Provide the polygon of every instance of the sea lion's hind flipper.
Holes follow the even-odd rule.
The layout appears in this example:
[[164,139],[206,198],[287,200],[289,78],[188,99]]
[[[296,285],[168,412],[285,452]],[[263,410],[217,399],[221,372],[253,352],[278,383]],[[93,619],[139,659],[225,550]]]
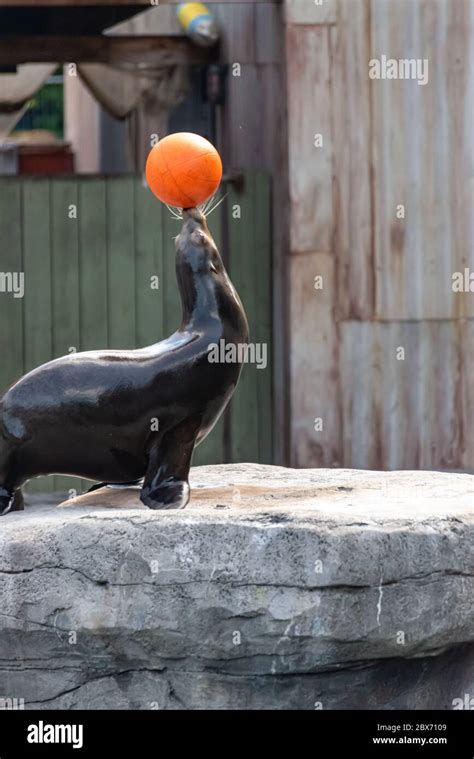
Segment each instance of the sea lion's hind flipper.
[[168,432],[150,448],[148,463],[140,498],[145,505],[152,509],[161,509],[184,508],[189,501],[190,490],[188,481],[192,455],[201,422],[200,418],[190,417]]
[[129,481],[130,482],[117,483],[101,482],[93,484],[85,493],[89,493],[94,491],[105,487],[122,488],[128,488],[141,485],[144,479],[137,479],[139,480]]

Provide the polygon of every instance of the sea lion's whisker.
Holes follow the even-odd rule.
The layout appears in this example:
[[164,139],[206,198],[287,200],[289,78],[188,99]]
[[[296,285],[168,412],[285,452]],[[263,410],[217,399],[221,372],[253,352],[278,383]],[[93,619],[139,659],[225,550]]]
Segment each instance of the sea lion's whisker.
[[166,202],[165,204],[168,209],[170,213],[173,218],[178,220],[182,220],[182,215],[180,215],[178,211],[173,207],[169,206]]
[[201,209],[200,209],[204,215],[205,216],[207,215],[209,207],[211,206],[216,196],[216,193],[215,193],[203,203]]
[[204,214],[205,210],[206,209],[214,197],[215,193],[212,195],[206,200],[201,204],[200,208]]
[[208,216],[212,214],[214,210],[216,210],[219,205],[225,200],[228,194],[229,193],[225,193],[225,195],[216,202],[213,207],[209,210],[208,211],[206,215]]

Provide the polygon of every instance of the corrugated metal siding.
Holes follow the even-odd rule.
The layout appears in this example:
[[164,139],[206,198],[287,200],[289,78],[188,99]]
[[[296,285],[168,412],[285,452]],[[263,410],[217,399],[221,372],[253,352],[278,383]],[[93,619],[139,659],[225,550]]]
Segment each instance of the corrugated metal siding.
[[[292,394],[291,414],[292,426],[292,455],[294,466],[308,466],[307,462],[311,461],[313,466],[340,466],[342,462],[341,429],[338,378],[339,344],[333,310],[335,287],[335,257],[325,252],[292,256],[290,270],[290,317],[293,327],[291,333],[291,386],[302,391]],[[315,289],[315,277],[321,277],[322,289]],[[321,420],[315,427],[315,419]]]
[[[425,86],[409,80],[374,80],[371,84],[373,122],[375,233],[376,316],[381,319],[435,319],[474,315],[473,297],[460,296],[452,292],[452,274],[468,266],[474,269],[474,154],[473,123],[474,103],[473,54],[474,3],[469,0],[431,0],[427,3],[419,0],[372,0],[371,57],[378,58],[383,54],[396,59],[428,59],[429,82]],[[405,205],[405,220],[397,220],[395,211],[398,204]]]
[[[332,190],[332,161],[330,97],[330,83],[329,32],[326,26],[290,25],[287,37],[288,65],[289,155],[289,178],[292,213],[290,228],[290,238],[291,250],[299,252],[314,251],[330,251],[333,225]],[[320,147],[315,147],[315,134],[321,135],[323,142]],[[325,103],[325,108],[321,108],[321,103]]]
[[469,465],[463,459],[463,416],[461,406],[461,343],[463,332],[459,324],[453,321],[385,322],[344,322],[342,326],[340,363],[344,428],[344,461],[349,461],[351,466],[388,469],[462,468]]
[[[452,274],[474,266],[474,4],[471,0],[337,0],[337,14],[315,20],[294,3],[287,3],[291,214],[291,390],[293,463],[302,466],[337,463],[348,467],[474,469],[474,293],[453,293]],[[423,86],[412,80],[369,80],[368,60],[382,56],[399,59],[429,59],[429,83]],[[326,257],[335,263],[324,294],[313,292],[312,277],[328,268]],[[309,133],[324,132],[324,152],[309,145]],[[323,436],[312,428],[317,414],[331,421]],[[396,218],[396,208],[405,205],[405,219]],[[312,54],[302,55],[312,40]]]

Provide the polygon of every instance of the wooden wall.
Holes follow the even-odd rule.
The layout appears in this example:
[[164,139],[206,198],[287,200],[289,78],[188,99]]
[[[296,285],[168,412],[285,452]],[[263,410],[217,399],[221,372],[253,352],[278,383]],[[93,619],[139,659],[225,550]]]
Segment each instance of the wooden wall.
[[[81,175],[68,178],[1,178],[0,183],[0,272],[24,272],[24,298],[15,298],[11,292],[0,292],[0,395],[24,373],[51,359],[75,350],[140,347],[155,343],[174,332],[181,322],[181,305],[176,281],[173,239],[181,227],[136,176],[90,177]],[[219,248],[225,254],[228,270],[246,308],[252,341],[268,345],[267,367],[261,370],[254,364],[245,364],[231,407],[198,449],[192,461],[196,464],[245,461],[272,463],[272,343],[270,230],[271,226],[270,179],[264,172],[246,171],[243,194],[228,186],[228,201],[209,217],[209,226]],[[57,476],[38,479],[30,484],[40,491],[82,488],[80,481]],[[241,206],[241,221],[232,218],[232,206]],[[150,288],[153,276],[159,276],[159,289]]]
[[[474,390],[472,359],[474,352],[474,292],[453,293],[451,276],[467,267],[474,272],[474,2],[468,0],[325,0],[321,6],[300,0],[286,0],[286,19],[291,217],[290,231],[291,438],[292,464],[299,466],[336,466],[377,468],[474,469]],[[429,80],[425,86],[411,80],[369,79],[369,60],[383,56],[398,59],[429,59]],[[323,276],[323,289],[314,288],[314,277]],[[314,134],[322,134],[323,147],[315,147]],[[396,218],[399,204],[405,206],[405,218]]]

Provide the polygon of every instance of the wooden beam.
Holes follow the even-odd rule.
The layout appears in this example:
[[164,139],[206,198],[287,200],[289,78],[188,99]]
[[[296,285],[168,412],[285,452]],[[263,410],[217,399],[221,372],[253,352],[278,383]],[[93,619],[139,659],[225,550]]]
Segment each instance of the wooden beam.
[[0,67],[24,63],[66,62],[115,64],[132,63],[146,63],[154,66],[173,65],[180,64],[185,65],[205,63],[215,59],[217,55],[217,48],[207,49],[196,46],[185,37],[157,35],[153,36],[56,36],[40,35],[34,36],[0,35]]
[[[151,0],[0,0],[0,7],[42,7],[101,6],[115,6],[119,5],[134,6],[139,6],[151,8],[163,5],[177,5],[184,0],[159,0],[156,6]],[[211,5],[217,3],[223,5],[229,5],[237,3],[251,3],[255,4],[266,3],[274,3],[279,4],[283,0],[206,0],[206,4]]]
[[[0,0],[0,7],[20,7],[22,6],[48,7],[95,6],[115,6],[119,5],[136,6],[143,6],[152,7],[151,0]],[[167,0],[160,0],[160,4],[164,3]]]

